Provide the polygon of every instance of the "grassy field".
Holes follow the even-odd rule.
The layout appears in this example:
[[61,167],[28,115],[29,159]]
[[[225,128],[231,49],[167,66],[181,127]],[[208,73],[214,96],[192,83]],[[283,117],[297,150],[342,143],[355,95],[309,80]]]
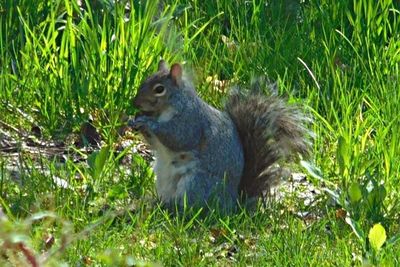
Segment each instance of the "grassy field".
[[[11,266],[164,266],[400,266],[400,137],[400,87],[399,73],[400,51],[400,5],[397,1],[381,0],[242,1],[238,0],[200,1],[160,1],[56,0],[52,1],[2,0],[0,4],[0,266]],[[279,85],[279,93],[290,101],[303,105],[314,119],[311,127],[315,134],[313,157],[294,170],[307,174],[307,180],[278,200],[260,206],[256,211],[243,210],[231,216],[193,213],[172,216],[158,206],[148,154],[133,134],[122,134],[127,117],[135,113],[130,101],[142,79],[155,70],[160,56],[170,62],[183,62],[192,75],[200,96],[217,107],[221,107],[227,90],[223,85],[230,82],[247,84],[252,77],[265,76]]]

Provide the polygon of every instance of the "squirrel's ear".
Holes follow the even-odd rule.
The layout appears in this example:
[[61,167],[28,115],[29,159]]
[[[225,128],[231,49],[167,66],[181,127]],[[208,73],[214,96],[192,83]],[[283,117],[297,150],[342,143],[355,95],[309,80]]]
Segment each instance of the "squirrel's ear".
[[167,64],[165,60],[161,59],[158,64],[158,71],[167,72],[168,72],[168,68]]
[[176,63],[172,65],[170,71],[170,75],[173,81],[177,84],[179,84],[181,82],[182,74],[182,68],[180,64]]

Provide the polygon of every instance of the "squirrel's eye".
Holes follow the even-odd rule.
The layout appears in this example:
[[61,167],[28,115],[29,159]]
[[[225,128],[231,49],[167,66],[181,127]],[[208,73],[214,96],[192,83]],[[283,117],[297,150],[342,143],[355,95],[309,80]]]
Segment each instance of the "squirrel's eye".
[[166,90],[164,86],[160,84],[158,84],[154,86],[153,89],[154,93],[158,96],[161,96],[165,94]]

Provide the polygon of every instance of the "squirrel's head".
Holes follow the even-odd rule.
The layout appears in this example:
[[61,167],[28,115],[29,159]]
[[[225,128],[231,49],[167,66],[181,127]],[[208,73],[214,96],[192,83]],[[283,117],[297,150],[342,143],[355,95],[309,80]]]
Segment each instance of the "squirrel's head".
[[144,114],[150,116],[157,116],[161,114],[165,109],[169,107],[169,101],[168,101],[172,94],[178,90],[180,90],[183,85],[182,78],[182,68],[180,64],[176,63],[172,65],[169,70],[165,61],[161,60],[158,65],[158,71],[146,79],[141,85],[136,95],[133,100],[133,105],[137,108]]

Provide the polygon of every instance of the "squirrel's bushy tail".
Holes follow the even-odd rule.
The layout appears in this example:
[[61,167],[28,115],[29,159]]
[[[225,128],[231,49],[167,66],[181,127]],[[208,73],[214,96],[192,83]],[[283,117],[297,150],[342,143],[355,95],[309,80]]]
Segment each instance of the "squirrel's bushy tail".
[[309,154],[309,149],[310,145],[308,136],[308,132],[305,127],[307,119],[296,106],[289,105],[281,99],[275,96],[266,96],[258,91],[254,90],[247,94],[243,94],[238,91],[231,94],[228,99],[226,105],[226,110],[236,125],[244,150],[245,163],[244,170],[239,187],[239,193],[247,197],[252,197],[259,196],[273,185],[278,182],[281,177],[281,167],[276,164],[292,155],[300,154],[305,156]]

